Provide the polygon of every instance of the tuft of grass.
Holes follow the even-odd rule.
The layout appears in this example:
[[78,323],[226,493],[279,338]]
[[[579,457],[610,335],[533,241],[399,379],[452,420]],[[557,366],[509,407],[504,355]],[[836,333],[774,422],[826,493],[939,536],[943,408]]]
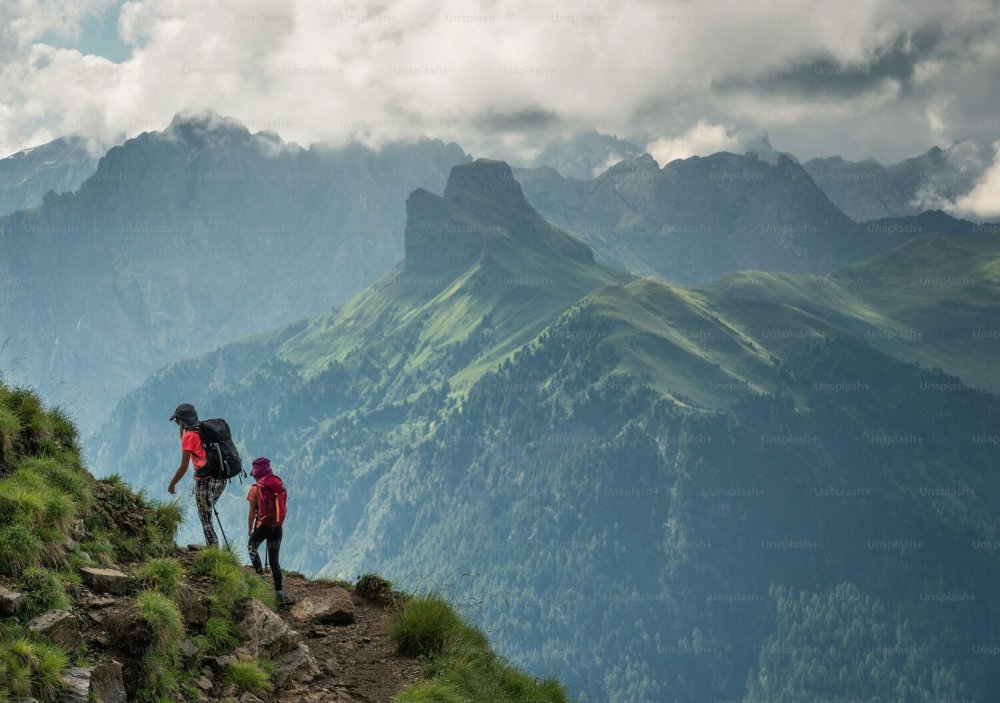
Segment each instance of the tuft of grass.
[[45,507],[43,517],[47,525],[53,526],[57,532],[66,533],[76,515],[77,506],[69,495],[57,492],[53,492],[45,498]]
[[401,654],[412,656],[440,654],[448,643],[454,639],[456,633],[464,624],[445,599],[435,593],[423,597],[411,599],[403,608],[390,628],[389,636]]
[[128,490],[128,486],[121,474],[115,473],[101,479],[102,482],[110,486],[115,488]]
[[525,675],[510,666],[494,654],[484,634],[479,630],[466,624],[442,597],[432,594],[428,596],[410,599],[398,614],[390,630],[390,636],[402,653],[428,655],[427,680],[407,687],[393,699],[393,703],[465,703],[473,701],[516,701],[520,703],[569,703],[566,694],[559,682],[549,680],[538,680]]
[[251,598],[260,600],[270,607],[274,607],[274,594],[263,578],[244,569],[235,555],[230,550],[215,547],[199,551],[192,569],[193,575],[208,575],[214,583],[214,598],[220,613],[229,614],[233,608]]
[[41,540],[27,528],[22,525],[8,525],[0,529],[0,574],[7,575],[15,575],[23,571],[27,567],[36,563],[42,551],[43,546]]
[[139,615],[153,629],[154,643],[159,651],[166,651],[176,646],[184,636],[184,626],[182,617],[176,605],[166,596],[154,590],[147,590],[140,593],[135,600]]
[[4,405],[0,405],[0,473],[4,473],[12,466],[19,447],[22,428],[20,420],[16,413]]
[[34,673],[33,679],[35,695],[42,701],[55,701],[63,687],[63,681],[62,674],[68,665],[68,657],[66,653],[54,646],[43,643],[35,643],[37,662]]
[[230,663],[226,673],[226,682],[235,685],[240,693],[250,693],[254,695],[258,695],[269,692],[273,689],[270,672],[261,662],[253,661],[235,661]]
[[116,559],[116,551],[113,546],[103,535],[100,530],[93,533],[94,539],[81,543],[80,549],[90,555],[92,559],[101,564],[108,564],[113,563]]
[[28,475],[69,496],[78,504],[85,509],[93,502],[93,495],[88,477],[72,455],[64,454],[57,457],[35,457],[26,459],[21,462],[18,472],[21,476]]
[[392,699],[393,703],[469,703],[469,699],[464,696],[450,683],[434,679],[435,680],[424,681],[410,686]]
[[0,629],[0,700],[21,700],[33,698],[48,703],[56,700],[63,687],[63,672],[68,664],[68,658],[66,654],[52,645],[34,640],[25,635],[22,628]]
[[166,703],[176,700],[174,694],[180,689],[180,665],[178,655],[176,651],[167,652],[154,650],[146,653],[142,658],[141,669],[140,687],[137,693],[137,699],[141,701],[153,701]]
[[79,433],[75,423],[72,419],[65,411],[60,408],[54,408],[49,411],[49,415],[51,422],[52,438],[60,447],[73,451],[78,451],[79,443]]
[[192,568],[192,574],[199,576],[207,576],[212,574],[220,567],[239,566],[240,564],[238,559],[234,553],[221,547],[212,547],[197,551]]
[[382,577],[372,574],[364,574],[358,578],[354,588],[355,592],[360,596],[371,602],[381,602],[392,594],[392,583]]
[[179,592],[184,576],[184,568],[178,560],[171,558],[152,558],[137,568],[135,574],[139,582],[145,587],[156,591],[170,598],[176,597]]
[[199,644],[209,655],[221,655],[233,652],[242,640],[241,634],[231,619],[212,614],[206,621],[203,628],[203,633],[199,638]]
[[52,610],[61,610],[69,607],[69,600],[67,596],[64,582],[59,574],[49,570],[36,567],[29,567],[22,573],[21,584],[25,594],[28,614],[32,616]]
[[159,535],[159,539],[163,542],[173,545],[178,529],[183,520],[183,511],[180,504],[180,498],[168,501],[150,500],[147,506],[152,513],[152,523]]

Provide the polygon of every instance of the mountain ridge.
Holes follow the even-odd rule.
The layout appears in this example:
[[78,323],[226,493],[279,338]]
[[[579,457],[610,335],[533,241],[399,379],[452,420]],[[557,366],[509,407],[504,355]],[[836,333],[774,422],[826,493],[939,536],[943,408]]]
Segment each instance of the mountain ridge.
[[567,179],[551,169],[515,169],[529,199],[544,217],[591,245],[602,260],[642,275],[653,275],[677,285],[701,285],[739,270],[750,269],[822,274],[889,249],[914,234],[901,227],[888,227],[885,222],[855,223],[832,202],[801,165],[782,154],[772,164],[755,156],[721,152],[709,156],[675,160],[661,168],[649,154],[618,163],[590,181]]
[[83,181],[93,173],[99,159],[92,151],[92,147],[84,138],[77,136],[64,136],[42,145],[23,150],[0,159],[0,217],[21,210],[29,209],[39,206],[48,192],[74,192]]
[[[110,404],[164,363],[304,316],[322,313],[368,285],[403,257],[404,196],[419,184],[441,188],[451,165],[468,159],[458,146],[429,141],[388,147],[378,152],[358,146],[303,149],[260,132],[252,136],[245,127],[210,116],[176,118],[166,132],[147,132],[108,151],[95,171],[74,194],[49,194],[37,209],[17,212],[0,220],[0,238],[6,254],[0,264],[0,326],[9,336],[7,354],[25,361],[6,371],[11,378],[34,386],[78,416],[86,435],[94,431],[103,414],[97,408]],[[88,374],[97,362],[106,365],[106,374]],[[105,341],[110,338],[126,340],[110,350]]]

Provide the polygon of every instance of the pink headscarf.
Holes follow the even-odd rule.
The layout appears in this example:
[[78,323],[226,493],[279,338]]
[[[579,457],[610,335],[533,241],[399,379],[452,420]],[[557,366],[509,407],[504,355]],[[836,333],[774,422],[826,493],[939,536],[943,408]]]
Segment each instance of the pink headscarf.
[[250,474],[254,479],[259,480],[273,474],[269,459],[265,457],[260,457],[253,460]]

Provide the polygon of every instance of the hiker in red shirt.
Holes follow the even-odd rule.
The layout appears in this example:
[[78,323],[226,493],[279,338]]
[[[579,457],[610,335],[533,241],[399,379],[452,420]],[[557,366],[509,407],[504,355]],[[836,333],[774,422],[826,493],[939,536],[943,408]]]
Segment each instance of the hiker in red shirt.
[[279,555],[282,537],[282,526],[285,518],[287,494],[280,478],[273,473],[269,459],[260,457],[253,461],[251,475],[256,481],[251,487],[247,498],[249,502],[248,527],[249,536],[248,551],[252,565],[257,573],[263,575],[264,571],[258,551],[260,544],[267,540],[267,555],[272,573],[276,598],[279,605],[285,604],[282,582],[283,576],[279,561]]
[[198,513],[208,547],[217,546],[218,540],[212,522],[213,508],[227,485],[227,480],[199,475],[199,470],[206,465],[206,454],[198,430],[199,420],[198,415],[193,405],[185,403],[177,406],[173,414],[169,419],[178,425],[182,449],[181,462],[168,487],[168,493],[176,494],[176,485],[184,476],[190,464],[194,463],[195,496]]

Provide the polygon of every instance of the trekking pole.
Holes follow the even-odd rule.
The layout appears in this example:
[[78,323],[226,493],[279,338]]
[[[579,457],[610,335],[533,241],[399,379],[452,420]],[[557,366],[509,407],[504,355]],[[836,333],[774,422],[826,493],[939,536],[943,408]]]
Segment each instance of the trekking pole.
[[221,519],[218,514],[217,510],[213,504],[213,511],[218,522],[220,530],[222,534],[227,550],[231,551],[231,546],[228,540],[222,525]]
[[[269,550],[265,549],[265,561],[264,568],[265,574],[269,569]],[[271,542],[268,542],[268,547],[270,543]]]

